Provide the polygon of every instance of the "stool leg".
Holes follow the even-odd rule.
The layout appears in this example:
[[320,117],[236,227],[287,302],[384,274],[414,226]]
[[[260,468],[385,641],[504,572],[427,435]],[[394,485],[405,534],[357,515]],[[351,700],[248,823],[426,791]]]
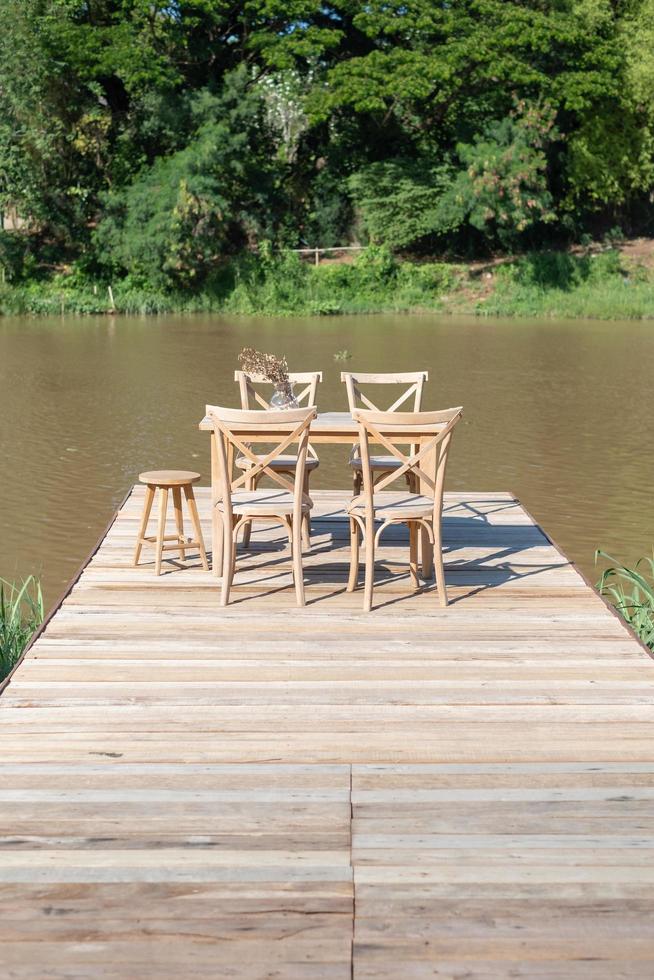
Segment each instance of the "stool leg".
[[192,485],[188,485],[184,487],[184,492],[192,524],[194,531],[194,535],[198,545],[203,568],[208,571],[209,567],[203,540],[203,536]]
[[161,571],[161,565],[165,533],[166,517],[168,498],[168,488],[161,488],[159,495],[159,504],[158,527],[156,546],[156,556],[155,571],[156,575],[160,575]]
[[185,550],[184,545],[185,541],[184,532],[181,495],[181,490],[179,486],[172,489],[176,528],[178,537],[180,541],[180,558],[183,563],[185,560]]
[[145,491],[145,497],[142,517],[135,549],[134,558],[133,562],[134,566],[138,565],[141,553],[143,542],[145,536],[154,498],[154,490],[151,486],[147,485]]

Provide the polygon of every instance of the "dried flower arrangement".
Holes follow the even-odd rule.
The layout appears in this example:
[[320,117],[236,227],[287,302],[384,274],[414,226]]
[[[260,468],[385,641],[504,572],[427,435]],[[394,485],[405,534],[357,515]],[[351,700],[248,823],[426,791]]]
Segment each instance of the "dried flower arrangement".
[[273,354],[262,353],[253,348],[245,347],[237,357],[242,370],[253,377],[267,381],[274,385],[276,389],[284,394],[290,402],[293,398],[293,389],[289,378],[288,365],[285,357],[280,358]]

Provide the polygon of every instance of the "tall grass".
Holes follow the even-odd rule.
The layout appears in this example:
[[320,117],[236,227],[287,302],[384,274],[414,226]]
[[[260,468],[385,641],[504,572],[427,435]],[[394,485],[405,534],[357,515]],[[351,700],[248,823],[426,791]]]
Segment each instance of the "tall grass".
[[0,681],[8,675],[20,657],[30,639],[43,620],[44,610],[41,586],[32,575],[19,584],[0,581]]
[[[440,262],[418,263],[397,261],[388,249],[373,246],[363,251],[352,263],[324,263],[316,267],[300,259],[297,254],[289,252],[242,255],[219,267],[214,275],[197,291],[164,291],[127,279],[112,283],[115,310],[122,314],[225,313],[252,315],[331,315],[345,313],[441,309],[443,295],[454,289],[463,276],[462,267]],[[61,276],[48,280],[20,283],[0,288],[0,313],[38,315],[78,315],[107,313],[110,306],[106,285],[96,288],[79,275]]]
[[598,591],[611,600],[617,610],[650,650],[654,650],[654,558],[642,557],[632,569],[617,562],[605,552],[598,550],[596,554],[596,561],[601,558],[613,563],[610,567],[604,570],[597,584]]
[[654,319],[654,278],[643,268],[626,262],[617,250],[609,250],[604,252],[576,255],[565,252],[543,252],[526,255],[498,269],[495,275],[495,287],[492,293],[477,305],[476,312],[486,315],[563,318],[624,319]]
[[[614,249],[577,255],[564,251],[544,251],[523,255],[497,268],[492,280],[484,280],[483,297],[478,282],[463,266],[448,262],[399,261],[386,247],[369,246],[352,262],[325,262],[316,267],[291,252],[274,252],[264,249],[258,254],[242,254],[220,265],[199,290],[163,290],[128,276],[112,283],[116,312],[131,315],[186,313],[292,316],[388,312],[437,311],[488,315],[563,318],[634,319],[654,318],[654,273],[632,263]],[[80,315],[109,313],[110,303],[107,284],[93,284],[80,269],[68,274],[0,286],[0,313],[36,315]]]

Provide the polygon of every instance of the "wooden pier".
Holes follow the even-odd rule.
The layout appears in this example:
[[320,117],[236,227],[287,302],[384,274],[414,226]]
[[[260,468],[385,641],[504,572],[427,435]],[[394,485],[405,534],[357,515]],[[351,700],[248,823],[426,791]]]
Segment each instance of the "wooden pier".
[[[144,488],[136,487],[98,549],[0,697],[0,977],[4,980],[104,980],[222,978],[441,980],[616,980],[654,977],[654,665],[645,651],[509,493],[446,494],[444,534],[451,606],[441,609],[432,590],[410,593],[405,530],[390,529],[379,551],[375,611],[363,614],[361,593],[345,594],[349,538],[343,515],[345,492],[315,492],[312,553],[305,558],[308,605],[296,609],[285,536],[279,527],[254,531],[251,550],[240,557],[231,606],[219,608],[217,580],[192,557],[182,569],[173,557],[159,579],[148,564],[130,567]],[[206,541],[210,541],[208,491],[197,492]]]

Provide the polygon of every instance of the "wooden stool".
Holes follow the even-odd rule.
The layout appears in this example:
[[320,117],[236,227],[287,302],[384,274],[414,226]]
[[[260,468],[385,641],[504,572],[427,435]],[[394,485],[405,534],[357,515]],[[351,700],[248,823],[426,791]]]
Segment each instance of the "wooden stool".
[[[163,550],[179,550],[181,561],[185,561],[186,550],[193,547],[198,547],[204,570],[209,568],[192,484],[202,479],[200,474],[190,471],[179,471],[171,470],[140,473],[139,480],[146,485],[145,502],[134,555],[134,565],[138,564],[143,544],[155,544],[156,550],[155,573],[160,575]],[[145,536],[156,489],[160,490],[159,499],[158,532],[156,536]],[[177,534],[165,535],[165,530],[169,490],[172,490]],[[181,494],[183,489],[195,535],[195,540],[186,538],[184,533]],[[167,540],[175,543],[166,544]]]

